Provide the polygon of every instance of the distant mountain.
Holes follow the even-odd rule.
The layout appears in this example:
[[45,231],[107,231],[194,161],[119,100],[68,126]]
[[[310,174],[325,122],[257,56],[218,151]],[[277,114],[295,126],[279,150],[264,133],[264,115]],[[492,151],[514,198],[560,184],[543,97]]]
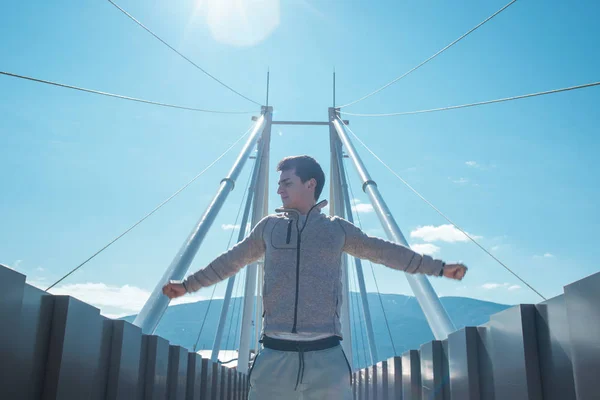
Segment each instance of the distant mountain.
[[[192,350],[197,339],[207,310],[210,307],[196,350],[212,348],[220,314],[223,304],[223,299],[179,305],[168,307],[155,333],[173,343]],[[435,339],[415,298],[402,295],[382,294],[381,298],[391,331],[396,352],[398,355],[410,349],[418,349],[420,345]],[[442,297],[441,301],[455,325],[459,329],[466,326],[476,326],[487,322],[492,315],[511,306],[462,297]],[[375,292],[367,295],[380,360],[392,357],[394,352],[379,299]],[[233,298],[231,304],[228,320],[225,326],[221,349],[237,349],[239,339],[238,335],[240,322],[238,322],[242,303],[241,298]],[[368,349],[367,341],[363,342],[362,337],[366,338],[366,329],[362,318],[353,318],[354,360],[357,367],[366,365],[365,353]],[[360,299],[359,294],[351,293],[351,314],[355,315]],[[121,318],[130,322],[134,321],[135,315]]]

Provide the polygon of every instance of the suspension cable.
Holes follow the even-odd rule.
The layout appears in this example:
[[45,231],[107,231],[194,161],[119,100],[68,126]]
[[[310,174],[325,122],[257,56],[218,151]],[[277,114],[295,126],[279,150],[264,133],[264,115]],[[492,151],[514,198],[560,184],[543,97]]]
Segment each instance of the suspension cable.
[[355,295],[356,299],[355,300],[357,308],[358,316],[357,315],[361,336],[361,341],[363,353],[363,357],[365,365],[365,367],[368,366],[369,359],[370,357],[372,361],[372,355],[368,358],[367,353],[366,343],[368,340],[366,332],[366,323],[364,311],[361,313],[362,308],[356,293],[360,293],[357,276],[357,271],[354,267],[352,277],[353,275],[354,286],[356,290]]
[[[236,312],[239,314],[241,306],[241,301],[237,302],[238,306],[236,306],[236,302],[234,300],[233,308],[230,321],[225,349],[229,348],[230,340],[232,333],[232,329],[234,322],[234,318],[236,321],[240,319],[236,317]],[[236,286],[234,291],[235,295],[232,297],[235,299],[240,298],[241,286],[241,282],[243,282],[243,278],[245,275],[245,271],[241,272],[239,277],[236,278]],[[236,343],[237,325],[236,328],[233,332],[233,339],[231,347],[235,348]]]
[[248,114],[255,113],[255,111],[224,111],[214,110],[195,108],[172,104],[158,102],[137,98],[116,94],[90,89],[70,85],[31,77],[12,73],[3,71],[0,71],[0,75],[2,75],[31,81],[79,91],[115,98],[163,107],[179,109],[198,112],[224,114]]
[[463,39],[483,25],[499,14],[510,6],[516,2],[516,0],[512,0],[512,1],[470,30],[454,41],[445,47],[440,50],[436,53],[407,72],[391,81],[385,85],[374,91],[354,101],[339,107],[340,108],[344,108],[350,106],[368,98],[376,94],[397,82],[407,76],[439,55]]
[[136,227],[161,208],[188,187],[220,160],[232,149],[249,133],[252,128],[252,124],[249,129],[218,157],[204,169],[187,183],[170,196],[139,220],[103,247],[58,280],[55,282],[45,290],[47,292],[59,283],[65,279],[87,263],[109,247]]
[[220,282],[214,285],[213,284],[213,289],[210,298],[201,326],[198,335],[197,339],[193,347],[193,350],[194,354],[197,350],[197,347],[207,319],[207,316],[210,310],[216,289],[216,288]]
[[[384,306],[379,288],[377,279],[374,271],[374,267],[371,261],[369,261],[370,266],[372,274],[375,284],[378,297],[383,314],[386,326],[394,354],[397,355],[392,333]],[[348,168],[344,168],[346,174],[348,185],[352,199],[353,204],[356,211],[356,200],[353,190],[352,185],[348,172]],[[360,217],[360,213],[356,212],[357,220],[360,229],[363,229]]]
[[397,116],[418,114],[445,111],[478,106],[491,104],[510,101],[539,96],[553,94],[568,91],[591,87],[600,85],[600,81],[596,82],[552,90],[516,96],[498,99],[453,106],[431,109],[403,112],[390,113],[372,114],[351,113],[347,112],[340,112],[340,114],[363,117],[382,117]]
[[[231,312],[227,314],[230,314],[228,334],[227,335],[227,340],[224,349],[228,348],[233,322],[233,320],[235,313],[236,305],[235,300],[230,306]],[[233,296],[234,292],[239,293],[240,282],[241,280],[241,276],[236,277],[235,287],[232,291],[232,298],[236,298]],[[248,207],[247,200],[248,200],[246,197],[246,201],[242,201],[236,217],[236,221],[237,221],[241,212],[243,208],[241,205],[243,204]],[[250,185],[252,176],[252,172],[251,172],[245,189],[245,193],[247,193]],[[238,230],[244,230],[245,234],[247,230],[246,227],[240,226]]]
[[[234,338],[232,346],[235,347],[236,345],[236,341],[239,336],[241,333],[239,329],[239,326],[242,318],[241,309],[243,305],[243,298],[242,294],[244,289],[243,290],[240,283],[240,288],[238,292],[238,297],[240,297],[240,299],[238,309],[238,316],[236,319],[236,327],[234,331]],[[243,280],[241,276],[239,281],[245,282],[247,271],[243,271]]]
[[[195,352],[203,330],[211,306],[213,301],[216,288],[218,284],[225,281],[221,281],[213,285],[213,290],[210,297],[206,312],[205,313],[197,339],[194,345],[193,350]],[[237,225],[244,203],[244,199],[247,191],[248,191],[250,181],[252,176],[252,171],[249,175],[248,183],[244,192],[242,195],[242,202],[241,200],[240,205],[234,224],[234,226]],[[226,249],[229,250],[235,231],[235,229],[232,229]]]
[[[350,311],[355,317],[350,319],[353,337],[353,343],[356,348],[356,363],[357,369],[361,368],[359,347],[358,344],[358,335],[356,326],[356,322],[360,323],[360,316],[357,309],[355,304],[356,302],[355,296],[352,296],[352,292],[350,287],[351,279],[348,275],[348,284],[349,288],[348,292],[350,297],[350,306],[351,310]],[[348,271],[353,270],[349,266]]]
[[114,6],[129,18],[149,33],[166,46],[188,62],[209,77],[234,93],[243,98],[257,105],[261,106],[261,104],[247,97],[226,84],[202,68],[162,39],[133,16],[111,0],[106,0]]
[[422,200],[432,208],[441,216],[467,237],[471,241],[518,279],[543,299],[547,300],[543,295],[507,266],[484,247],[470,235],[456,224],[429,201],[415,189],[390,167],[361,140],[343,121],[343,120],[338,117],[338,119],[369,153],[374,157],[387,169],[394,175]]

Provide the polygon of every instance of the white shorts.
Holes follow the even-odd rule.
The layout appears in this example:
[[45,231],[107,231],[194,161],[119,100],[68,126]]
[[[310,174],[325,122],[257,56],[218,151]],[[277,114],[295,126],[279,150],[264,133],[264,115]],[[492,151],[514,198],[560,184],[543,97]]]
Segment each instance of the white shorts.
[[352,388],[352,376],[350,367],[341,345],[329,349],[316,351],[309,351],[301,353],[304,360],[300,361],[300,353],[293,351],[281,351],[265,348],[259,352],[249,372],[249,381],[250,387],[248,400],[273,400],[277,399],[292,400],[349,400],[353,399]]

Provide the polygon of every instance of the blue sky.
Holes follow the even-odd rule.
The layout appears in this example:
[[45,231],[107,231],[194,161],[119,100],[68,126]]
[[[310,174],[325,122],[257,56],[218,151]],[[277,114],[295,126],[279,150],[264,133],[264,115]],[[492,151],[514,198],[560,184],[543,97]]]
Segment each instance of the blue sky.
[[[91,255],[202,170],[249,127],[250,115],[201,114],[117,100],[0,76],[0,184],[3,193],[0,208],[0,261],[27,275],[30,282],[45,287]],[[542,97],[448,112],[388,118],[350,118],[352,129],[384,160],[421,193],[548,298],[562,292],[562,286],[598,271],[598,247],[594,245],[600,215],[594,201],[599,195],[597,166],[600,87]],[[503,6],[507,1],[420,2],[416,1],[250,1],[214,0],[177,2],[122,0],[121,5],[184,54],[243,94],[263,103],[267,67],[271,72],[270,104],[275,108],[275,119],[325,120],[332,101],[332,69],[337,69],[337,103],[351,102],[409,70]],[[146,99],[211,109],[253,111],[258,108],[212,81],[142,30],[106,1],[11,2],[0,16],[0,70]],[[600,12],[598,2],[535,2],[519,0],[496,18],[424,67],[382,92],[347,109],[351,112],[374,113],[418,110],[500,98],[598,81],[600,29],[592,18]],[[123,315],[138,310],[210,201],[241,147],[241,143],[186,191],[59,286],[54,293],[69,293],[97,305],[108,315]],[[477,247],[443,225],[448,224],[357,144],[364,160],[409,242],[447,261],[462,260],[471,270],[462,283],[433,279],[433,285],[442,296],[466,296],[504,303],[537,302],[539,298]],[[328,172],[328,130],[323,127],[282,127],[273,130],[272,164],[285,155],[306,153],[317,157]],[[246,185],[238,184],[199,252],[192,269],[200,268],[224,250],[231,231],[222,227],[233,222]],[[402,274],[377,266],[375,271],[382,293],[410,293]],[[383,236],[375,214],[369,208],[354,171],[349,169],[366,231]],[[277,175],[272,171],[270,209],[280,204],[275,194]],[[370,272],[366,277],[369,292],[375,289]],[[235,3],[242,4],[243,10],[223,7]],[[208,297],[211,291],[201,291],[196,298]],[[247,167],[239,181],[246,183]],[[225,284],[216,290],[222,296]]]

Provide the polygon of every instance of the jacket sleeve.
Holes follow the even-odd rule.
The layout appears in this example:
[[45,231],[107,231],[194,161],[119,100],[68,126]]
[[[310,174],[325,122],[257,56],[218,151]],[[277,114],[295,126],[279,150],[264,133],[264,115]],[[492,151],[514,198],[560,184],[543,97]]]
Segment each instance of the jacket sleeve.
[[441,276],[443,270],[444,262],[434,259],[427,255],[422,255],[405,246],[378,238],[369,236],[353,224],[341,218],[336,218],[345,234],[345,242],[343,251],[353,256],[364,259],[412,274],[418,273],[435,276]]
[[243,267],[256,261],[264,255],[265,251],[265,243],[263,238],[263,234],[268,217],[265,217],[254,227],[249,236],[215,259],[206,267],[187,277],[183,282],[188,292],[193,292],[205,287],[212,285],[224,280],[240,271]]

